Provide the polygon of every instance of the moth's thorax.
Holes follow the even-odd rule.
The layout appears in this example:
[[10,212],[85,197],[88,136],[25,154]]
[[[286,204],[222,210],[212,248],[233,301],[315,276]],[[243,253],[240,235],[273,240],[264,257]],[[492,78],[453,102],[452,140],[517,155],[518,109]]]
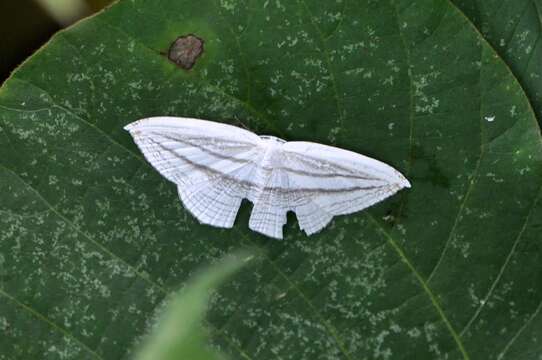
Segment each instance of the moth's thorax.
[[269,183],[270,177],[273,169],[280,166],[281,162],[281,150],[282,146],[286,141],[273,136],[259,136],[262,140],[261,144],[262,148],[261,156],[257,159],[257,167],[254,173],[253,178],[254,187],[249,195],[249,199],[257,200]]
[[263,156],[260,160],[260,166],[267,168],[271,168],[279,164],[280,160],[280,154],[282,146],[286,141],[282,139],[273,136],[265,135],[259,136],[262,140],[262,144],[264,149]]
[[262,142],[264,150],[263,156],[261,159],[260,165],[266,168],[271,168],[280,165],[281,158],[280,157],[281,149],[283,145],[286,141],[277,137],[264,135],[259,137],[263,140]]

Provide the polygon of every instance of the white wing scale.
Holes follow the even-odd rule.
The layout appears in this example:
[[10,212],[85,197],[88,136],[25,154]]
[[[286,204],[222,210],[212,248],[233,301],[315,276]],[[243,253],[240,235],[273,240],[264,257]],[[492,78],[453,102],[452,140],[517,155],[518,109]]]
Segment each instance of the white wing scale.
[[200,222],[219,227],[232,228],[243,197],[249,199],[254,205],[248,225],[253,230],[274,238],[282,238],[282,230],[288,210],[295,212],[301,229],[309,235],[318,232],[328,224],[334,216],[357,212],[390,196],[410,184],[399,172],[384,163],[353,152],[325,145],[307,142],[287,142],[271,137],[262,137],[238,127],[198,119],[163,117],[157,117],[137,121],[125,127],[131,134],[147,160],[167,179],[177,184],[179,195],[184,205]]

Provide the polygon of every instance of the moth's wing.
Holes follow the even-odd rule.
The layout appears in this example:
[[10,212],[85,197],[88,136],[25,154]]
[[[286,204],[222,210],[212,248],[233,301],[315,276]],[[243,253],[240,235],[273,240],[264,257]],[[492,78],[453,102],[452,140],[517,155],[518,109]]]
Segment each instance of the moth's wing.
[[[235,219],[243,198],[247,198],[247,192],[251,189],[238,181],[233,179],[239,172],[233,172],[227,177],[220,177],[212,178],[207,181],[185,186],[178,186],[178,192],[181,199],[186,208],[202,223],[218,227],[229,228],[233,226]],[[250,167],[237,169],[242,172],[250,171]]]
[[324,228],[333,216],[347,214],[359,211],[372,205],[392,195],[404,187],[410,187],[408,180],[394,168],[382,162],[350,151],[315,143],[305,142],[288,142],[282,146],[283,169],[287,172],[291,190],[295,190],[298,194],[297,201],[293,208],[301,227],[309,235]]
[[289,188],[289,183],[288,174],[279,167],[272,167],[269,172],[266,182],[262,188],[256,189],[249,194],[249,200],[254,204],[249,221],[249,228],[270,237],[281,239],[283,238],[283,227],[287,221],[287,213],[291,207],[291,197],[295,195],[292,192],[283,190]]
[[179,185],[191,184],[234,171],[241,167],[253,164],[260,152],[261,140],[256,134],[234,126],[199,119],[168,117],[154,117],[133,122],[125,127],[130,133],[147,160],[167,179]]
[[200,222],[221,227],[231,227],[243,198],[248,196],[249,187],[244,185],[251,177],[257,163],[262,155],[260,138],[253,133],[237,127],[198,119],[163,117],[155,117],[137,121],[125,127],[130,133],[147,160],[167,179],[177,184],[180,197],[186,207]]

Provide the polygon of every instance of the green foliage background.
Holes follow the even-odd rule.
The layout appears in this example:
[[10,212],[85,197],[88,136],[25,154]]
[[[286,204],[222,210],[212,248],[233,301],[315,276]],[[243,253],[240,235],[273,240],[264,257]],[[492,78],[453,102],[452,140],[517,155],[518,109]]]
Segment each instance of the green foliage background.
[[215,289],[218,285],[248,262],[255,258],[255,252],[241,252],[224,258],[212,267],[194,277],[178,294],[174,294],[167,303],[166,308],[160,312],[160,317],[150,335],[139,347],[135,355],[135,360],[176,360],[181,359],[204,360],[218,360],[224,358],[218,352],[208,348],[207,339],[208,334],[202,326],[206,305],[211,291]]
[[[0,90],[0,359],[25,358],[126,359],[148,329],[158,306],[199,268],[240,247],[258,246],[267,254],[258,265],[240,273],[214,296],[208,319],[213,346],[235,359],[533,359],[542,355],[542,265],[540,188],[542,177],[540,129],[537,122],[540,105],[540,25],[539,0],[482,0],[348,1],[212,0],[202,2],[125,0],[61,33],[20,67]],[[309,140],[343,147],[387,162],[407,175],[413,187],[366,211],[337,219],[324,231],[308,239],[298,229],[293,216],[286,228],[284,242],[265,238],[246,229],[251,205],[243,205],[234,230],[220,230],[198,224],[179,203],[174,186],[163,179],[146,163],[122,126],[132,121],[154,115],[192,116],[231,123],[290,140]],[[177,36],[193,32],[205,40],[205,52],[190,72],[179,69],[162,55]]]

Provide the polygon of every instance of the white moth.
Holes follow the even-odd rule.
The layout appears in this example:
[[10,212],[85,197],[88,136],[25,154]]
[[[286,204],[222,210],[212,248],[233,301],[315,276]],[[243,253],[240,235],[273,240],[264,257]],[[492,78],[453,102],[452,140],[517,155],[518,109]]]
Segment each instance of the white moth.
[[176,184],[183,204],[201,223],[224,228],[232,227],[242,200],[246,198],[254,204],[249,223],[250,229],[271,237],[281,239],[287,212],[292,210],[296,215],[300,228],[310,235],[322,230],[334,216],[356,212],[368,207],[392,195],[404,187],[410,187],[409,181],[393,168],[381,162],[350,151],[311,142],[288,142],[272,136],[261,136],[234,126],[199,119],[168,117],[152,117],[133,122],[125,127],[130,133],[148,161],[166,178]]

